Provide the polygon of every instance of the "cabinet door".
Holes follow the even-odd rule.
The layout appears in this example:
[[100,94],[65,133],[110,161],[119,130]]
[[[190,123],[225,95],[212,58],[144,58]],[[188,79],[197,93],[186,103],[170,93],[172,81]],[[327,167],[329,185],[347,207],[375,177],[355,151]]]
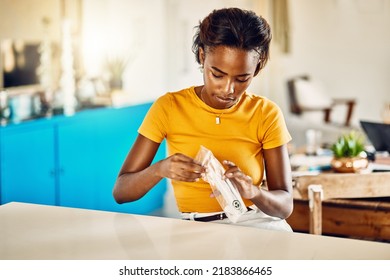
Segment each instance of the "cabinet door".
[[59,177],[59,205],[69,207],[96,209],[96,189],[100,186],[96,174],[96,166],[100,163],[96,156],[99,152],[96,145],[96,128],[99,123],[87,119],[76,116],[64,122],[60,123],[58,127],[58,153]]
[[55,179],[56,173],[54,147],[54,128],[50,123],[44,124],[40,124],[34,125],[17,125],[3,129],[1,135],[1,204],[13,201],[54,205],[56,201],[56,196]]
[[[141,199],[135,202],[120,205],[115,202],[112,193],[113,187],[122,164],[137,135],[138,128],[151,104],[140,105],[122,108],[115,108],[97,109],[80,113],[58,124],[58,163],[60,172],[59,181],[59,204],[63,206],[142,214],[148,214],[162,207],[166,188],[166,181],[162,180],[156,187]],[[159,160],[165,157],[165,144],[162,144],[154,161]]]
[[[114,199],[112,193],[113,187],[120,169],[130,149],[138,134],[138,129],[144,118],[151,104],[140,105],[116,109],[109,111],[107,115],[99,119],[100,128],[98,131],[99,135],[97,138],[99,165],[96,167],[99,184],[98,193],[98,209],[112,211],[139,214],[149,214],[154,211],[161,208],[163,205],[167,182],[163,180],[141,199],[132,203],[117,204]],[[163,159],[166,155],[164,142],[161,146],[156,156],[154,161]]]

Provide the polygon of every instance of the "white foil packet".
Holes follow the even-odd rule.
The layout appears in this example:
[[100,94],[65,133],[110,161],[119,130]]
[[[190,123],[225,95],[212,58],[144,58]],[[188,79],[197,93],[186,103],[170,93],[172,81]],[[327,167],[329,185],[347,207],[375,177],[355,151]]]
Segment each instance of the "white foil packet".
[[208,170],[202,175],[203,180],[209,183],[212,189],[214,195],[228,218],[231,222],[236,223],[242,215],[248,211],[245,205],[239,192],[228,178],[224,179],[223,178],[225,171],[223,166],[215,157],[212,152],[203,146],[201,146],[195,158],[199,162]]

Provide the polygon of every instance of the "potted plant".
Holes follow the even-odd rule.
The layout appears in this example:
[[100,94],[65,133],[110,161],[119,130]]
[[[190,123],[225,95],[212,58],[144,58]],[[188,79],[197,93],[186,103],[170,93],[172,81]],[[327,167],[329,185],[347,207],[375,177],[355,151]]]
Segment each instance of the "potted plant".
[[331,162],[332,169],[337,172],[346,173],[355,173],[367,168],[368,164],[367,154],[365,152],[364,141],[364,137],[360,134],[355,131],[352,131],[348,133],[341,136],[331,147],[334,156]]
[[122,77],[125,70],[128,64],[129,60],[129,58],[124,58],[120,57],[116,56],[118,57],[111,57],[106,60],[105,65],[106,68],[109,74],[109,78],[110,88],[113,89],[121,89],[122,87]]

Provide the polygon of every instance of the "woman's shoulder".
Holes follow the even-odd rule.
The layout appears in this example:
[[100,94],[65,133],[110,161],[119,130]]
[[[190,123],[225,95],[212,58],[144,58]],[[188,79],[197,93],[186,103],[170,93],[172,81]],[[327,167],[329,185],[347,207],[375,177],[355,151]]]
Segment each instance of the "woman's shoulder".
[[246,93],[245,96],[245,102],[251,105],[252,106],[257,106],[264,109],[268,107],[278,107],[278,105],[273,101],[267,97],[259,95],[252,93]]
[[194,95],[196,95],[194,90],[194,86],[186,88],[180,90],[167,92],[161,96],[157,98],[156,102],[154,103],[164,104],[171,103],[169,104],[187,102],[192,99]]
[[277,118],[282,115],[283,115],[282,111],[279,105],[275,102],[269,98],[267,97],[254,94],[246,94],[245,103],[246,101],[246,108],[251,108],[262,118]]
[[181,98],[186,97],[191,93],[194,92],[195,85],[190,87],[186,88],[175,91],[171,91],[167,92],[158,98],[159,101],[161,99],[165,100],[169,100]]

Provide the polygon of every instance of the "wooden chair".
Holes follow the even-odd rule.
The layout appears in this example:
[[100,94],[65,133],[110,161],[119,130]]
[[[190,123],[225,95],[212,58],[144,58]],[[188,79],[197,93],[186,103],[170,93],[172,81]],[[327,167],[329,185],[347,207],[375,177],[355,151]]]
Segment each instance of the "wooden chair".
[[379,173],[359,174],[335,174],[337,173],[322,174],[314,176],[302,176],[294,178],[294,198],[308,200],[310,211],[310,228],[309,232],[313,234],[322,234],[322,201],[331,199],[342,198],[365,198],[386,197],[390,197],[390,172],[377,172]]
[[327,105],[323,107],[315,107],[311,108],[302,106],[299,101],[297,89],[296,82],[300,80],[308,81],[310,80],[308,75],[302,75],[288,80],[287,83],[288,95],[290,108],[290,112],[296,115],[300,115],[305,112],[316,111],[322,111],[324,114],[324,123],[331,123],[331,113],[335,106],[340,105],[346,105],[347,109],[345,119],[342,123],[346,126],[349,126],[356,102],[355,99],[347,99],[331,98],[331,102]]

